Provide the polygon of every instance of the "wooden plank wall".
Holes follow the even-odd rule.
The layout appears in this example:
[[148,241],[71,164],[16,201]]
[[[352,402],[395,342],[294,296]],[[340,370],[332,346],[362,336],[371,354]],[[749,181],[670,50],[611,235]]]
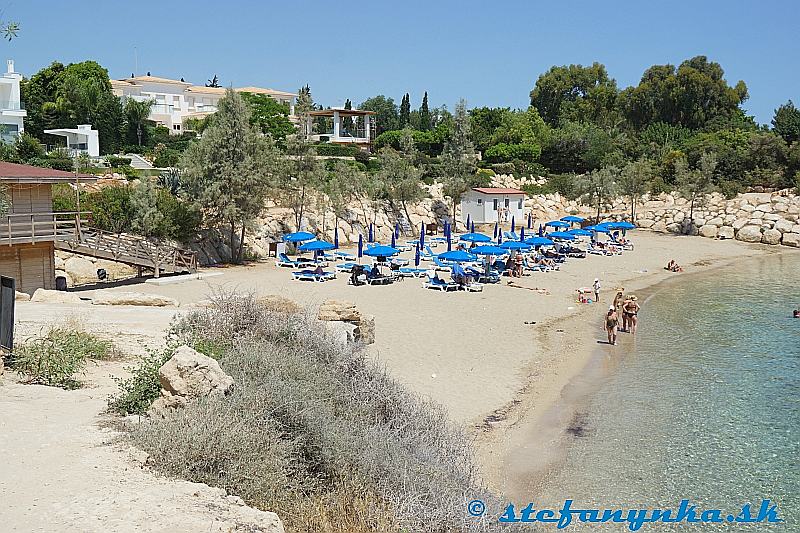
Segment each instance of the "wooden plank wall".
[[0,274],[16,278],[17,290],[31,294],[38,288],[55,289],[54,245],[50,242],[31,244],[23,244],[8,246],[0,246]]
[[11,185],[9,188],[11,199],[11,208],[10,213],[14,214],[41,213],[51,213],[53,210],[51,184],[21,184],[19,185]]

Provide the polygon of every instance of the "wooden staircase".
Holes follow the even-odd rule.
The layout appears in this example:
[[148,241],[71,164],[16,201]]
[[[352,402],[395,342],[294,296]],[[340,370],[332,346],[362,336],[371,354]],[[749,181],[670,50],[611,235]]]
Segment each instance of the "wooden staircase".
[[55,248],[61,250],[127,264],[142,269],[152,269],[156,278],[162,273],[196,272],[197,260],[195,252],[163,244],[135,235],[123,233],[113,233],[81,225],[76,232],[59,235],[54,241]]

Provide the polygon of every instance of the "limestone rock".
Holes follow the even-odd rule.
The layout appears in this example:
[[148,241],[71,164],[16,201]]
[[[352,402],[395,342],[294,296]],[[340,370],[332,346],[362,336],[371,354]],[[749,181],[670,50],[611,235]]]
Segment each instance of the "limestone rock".
[[324,321],[338,321],[357,322],[361,319],[361,314],[354,303],[346,301],[332,299],[324,301],[320,307],[317,319]]
[[72,281],[76,284],[94,283],[98,281],[97,273],[97,269],[92,261],[80,256],[74,256],[64,261],[64,270]]
[[31,300],[31,296],[25,292],[15,291],[15,301],[29,301]]
[[786,246],[796,247],[800,247],[800,233],[784,233],[782,237],[782,244]]
[[324,324],[325,328],[332,336],[337,343],[344,345],[355,341],[355,331],[357,330],[357,326],[349,322],[333,321],[326,321]]
[[779,244],[781,241],[781,232],[775,229],[768,229],[763,232],[761,242],[766,244],[775,245]]
[[699,235],[703,237],[714,238],[718,235],[718,226],[710,224],[707,224],[700,227],[698,231],[699,231]]
[[30,300],[31,302],[46,303],[81,304],[81,299],[77,294],[69,292],[43,289],[39,287],[34,293]]
[[145,306],[163,307],[170,306],[178,306],[179,302],[175,299],[159,295],[134,292],[101,292],[93,298],[92,304],[97,305],[122,305]]
[[733,227],[729,226],[723,226],[718,229],[717,237],[721,239],[735,239],[735,231]]
[[170,359],[159,369],[159,379],[161,387],[161,395],[151,407],[150,414],[156,414],[163,409],[180,407],[197,398],[213,395],[226,395],[232,390],[234,383],[233,379],[222,370],[217,361],[194,350],[184,345],[177,348]]
[[375,319],[373,315],[363,315],[355,330],[354,334],[355,340],[356,340],[365,344],[371,344],[375,342]]
[[736,239],[744,242],[755,243],[761,242],[762,236],[761,230],[760,226],[752,225],[744,225],[736,234]]

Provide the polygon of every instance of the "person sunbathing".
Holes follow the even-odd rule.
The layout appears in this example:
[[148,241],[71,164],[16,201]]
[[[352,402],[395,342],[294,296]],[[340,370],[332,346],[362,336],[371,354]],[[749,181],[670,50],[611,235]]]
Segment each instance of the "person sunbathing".
[[672,272],[681,272],[683,271],[682,267],[678,265],[674,259],[669,261],[665,269]]

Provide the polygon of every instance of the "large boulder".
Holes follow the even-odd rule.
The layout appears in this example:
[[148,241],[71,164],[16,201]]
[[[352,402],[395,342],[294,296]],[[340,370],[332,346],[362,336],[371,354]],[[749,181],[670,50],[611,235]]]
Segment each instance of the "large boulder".
[[354,303],[346,301],[332,299],[324,301],[320,307],[317,318],[322,321],[335,321],[356,322],[360,321],[361,314]]
[[735,239],[735,231],[733,227],[729,226],[723,226],[718,229],[717,237],[721,239]]
[[159,295],[134,292],[101,292],[94,297],[92,303],[95,305],[122,305],[162,307],[179,305],[178,301],[172,298]]
[[779,244],[781,241],[781,232],[775,229],[768,229],[763,232],[761,242],[766,244],[775,245]]
[[67,274],[74,284],[79,284],[94,283],[98,282],[97,271],[97,267],[89,260],[80,256],[73,256],[64,261],[64,270]]
[[77,294],[63,291],[50,290],[39,288],[34,293],[30,300],[31,302],[44,303],[81,304],[81,299]]
[[761,227],[756,225],[746,225],[740,228],[736,234],[736,239],[740,241],[752,243],[757,243],[761,242],[762,236]]
[[703,237],[714,238],[718,235],[718,226],[710,224],[707,224],[700,227],[698,231],[699,231],[699,235]]
[[782,237],[782,244],[786,246],[796,247],[800,247],[800,233],[784,233]]
[[362,315],[362,316],[354,332],[355,341],[356,340],[365,344],[371,344],[375,342],[375,320],[373,315]]
[[159,379],[161,387],[161,396],[152,404],[150,411],[152,415],[164,409],[182,407],[192,400],[213,395],[226,395],[232,390],[234,383],[233,379],[222,370],[217,361],[194,350],[188,346],[184,345],[177,348],[173,353],[171,358],[159,368]]

